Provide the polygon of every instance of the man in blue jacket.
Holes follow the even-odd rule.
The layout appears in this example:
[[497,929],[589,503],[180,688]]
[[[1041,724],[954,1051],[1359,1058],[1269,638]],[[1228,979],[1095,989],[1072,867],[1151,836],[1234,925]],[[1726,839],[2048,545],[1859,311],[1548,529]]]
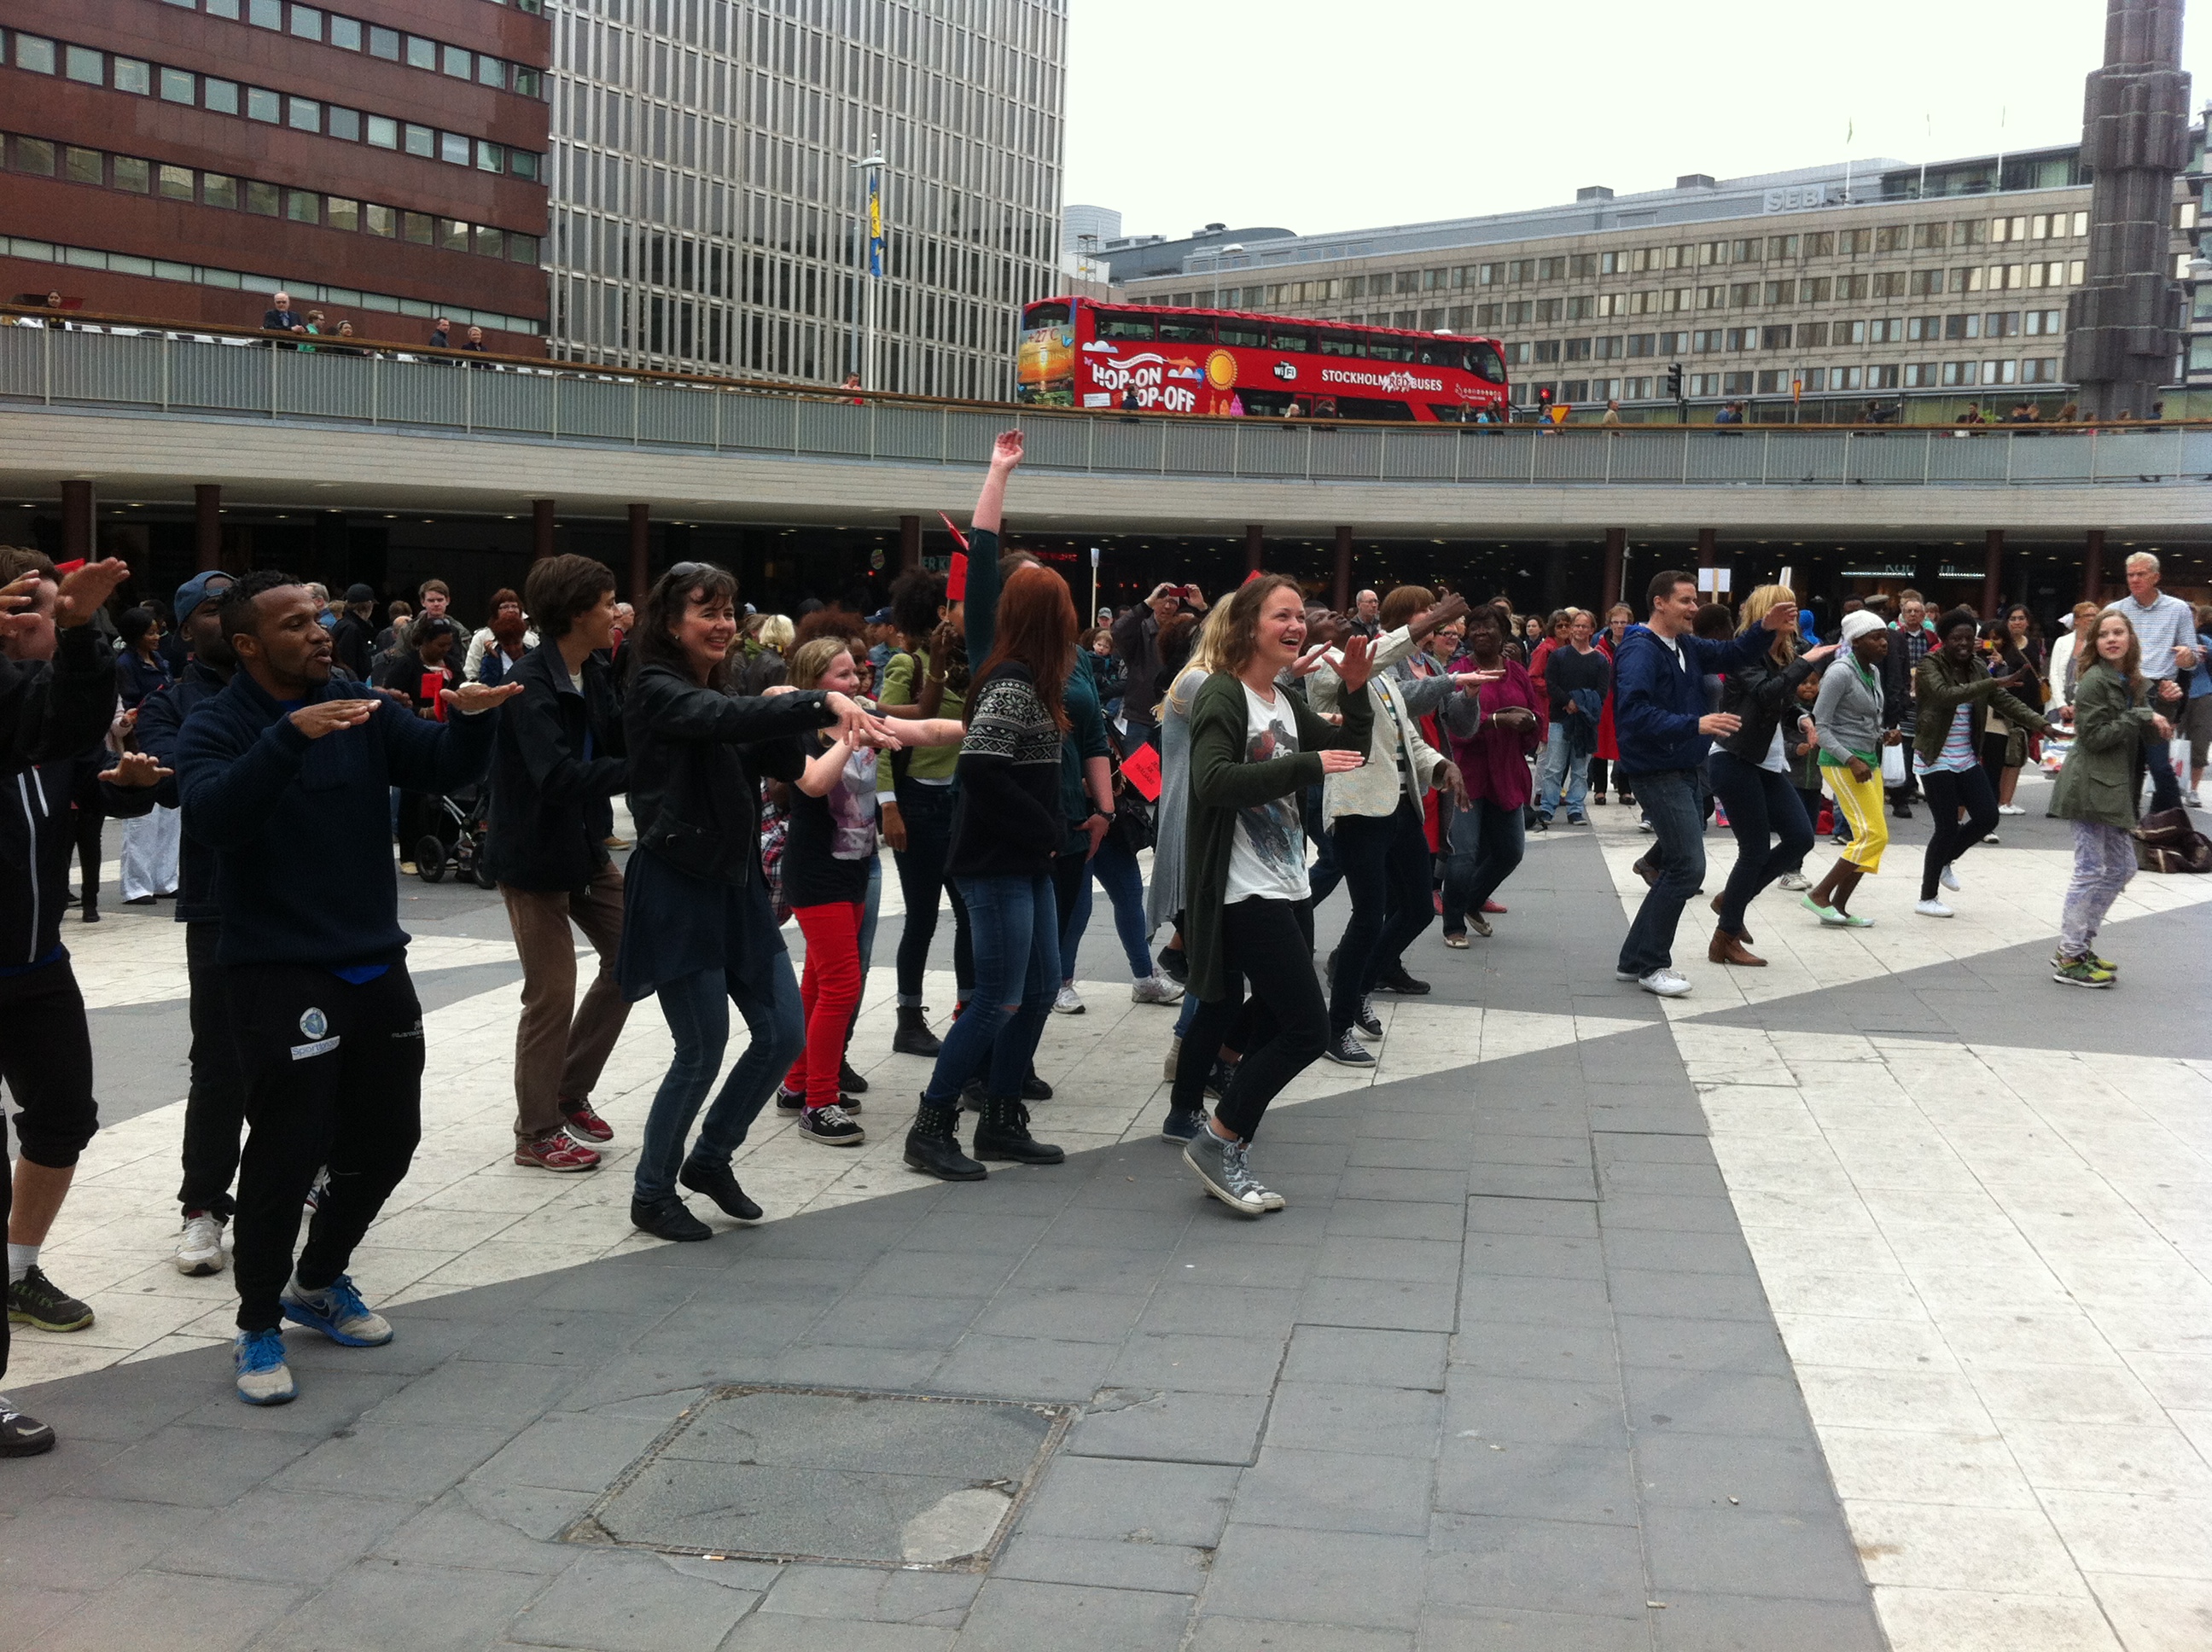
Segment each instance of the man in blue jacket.
[[1763,626],[1729,641],[1705,641],[1691,634],[1701,602],[1693,574],[1669,569],[1655,575],[1649,587],[1650,620],[1626,631],[1613,663],[1615,727],[1620,754],[1617,771],[1629,780],[1655,830],[1656,845],[1644,858],[1650,888],[1620,951],[1616,978],[1665,998],[1688,994],[1692,983],[1672,968],[1671,948],[1682,908],[1702,884],[1705,869],[1702,775],[1713,737],[1737,732],[1741,720],[1732,714],[1705,711],[1705,675],[1736,670],[1771,647],[1774,633],[1796,623],[1796,605],[1782,602],[1768,611]]
[[[176,920],[185,925],[191,1036],[179,1195],[183,1225],[173,1263],[188,1277],[219,1272],[224,1263],[222,1230],[235,1212],[230,1187],[237,1169],[244,1116],[244,1088],[232,1039],[226,972],[216,961],[220,926],[214,896],[215,851],[189,835],[181,838]],[[177,591],[174,607],[177,629],[191,652],[173,683],[143,702],[135,732],[137,753],[125,755],[100,784],[108,814],[126,820],[180,804],[174,771],[179,732],[185,717],[226,690],[236,663],[221,634],[220,600],[237,577],[219,570],[198,574]]]
[[[278,1327],[288,1317],[349,1347],[388,1342],[392,1327],[367,1308],[344,1272],[353,1250],[408,1169],[419,1134],[423,1047],[420,1005],[406,969],[386,813],[390,787],[443,793],[483,776],[491,754],[496,720],[483,714],[522,690],[467,683],[442,695],[457,716],[438,724],[332,680],[332,646],[309,590],[292,577],[264,570],[251,574],[224,593],[218,619],[238,665],[229,686],[189,716],[179,732],[176,766],[185,833],[216,851],[215,894],[249,1132],[240,1163],[234,1260],[240,1297],[235,1364],[238,1392],[249,1404],[280,1404],[296,1395]],[[299,1212],[319,1165],[331,1176],[294,1269]]]

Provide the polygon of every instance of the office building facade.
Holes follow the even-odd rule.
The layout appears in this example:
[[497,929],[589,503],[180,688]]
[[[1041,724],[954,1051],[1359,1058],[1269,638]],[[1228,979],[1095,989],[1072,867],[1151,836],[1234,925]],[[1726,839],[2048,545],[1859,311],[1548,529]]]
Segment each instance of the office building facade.
[[[1974,399],[2003,415],[2022,399],[2060,406],[2067,300],[2085,281],[2090,199],[2075,148],[1926,166],[1875,160],[1728,180],[1686,175],[1672,189],[1622,197],[1594,186],[1570,205],[1451,222],[1194,248],[1176,271],[1121,282],[1115,294],[1145,302],[1255,311],[1492,336],[1503,341],[1517,403],[1622,404],[1673,417],[1668,373],[1679,363],[1691,403],[1751,400],[1762,416],[1856,417],[1870,400],[1892,411],[1900,398]],[[2197,206],[2191,185],[2177,180],[2172,231],[2177,276],[2194,247]],[[2191,139],[2201,165],[2203,128]]]
[[[833,383],[857,371],[884,390],[992,399],[1011,396],[1018,309],[1058,282],[1066,0],[547,0],[554,34],[551,276],[556,355],[571,361]],[[882,276],[868,276],[865,172],[855,164],[881,147]],[[873,371],[865,359],[872,281],[877,337]]]
[[536,0],[340,0],[335,9],[283,0],[75,0],[65,7],[0,0],[0,295],[163,320],[258,325],[274,290],[288,289],[299,313],[321,310],[328,331],[346,319],[363,338],[422,343],[434,316],[483,327],[489,349],[536,354],[544,347],[547,30]]

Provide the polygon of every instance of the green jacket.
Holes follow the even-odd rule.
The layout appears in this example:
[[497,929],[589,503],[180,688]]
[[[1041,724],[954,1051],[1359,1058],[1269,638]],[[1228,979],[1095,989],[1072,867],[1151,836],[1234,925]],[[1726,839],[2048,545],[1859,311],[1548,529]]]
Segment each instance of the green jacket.
[[1223,958],[1221,926],[1237,811],[1319,785],[1324,777],[1320,752],[1330,747],[1366,751],[1371,731],[1370,696],[1360,693],[1345,697],[1341,728],[1327,722],[1294,693],[1282,696],[1296,720],[1298,752],[1259,762],[1247,762],[1247,706],[1242,681],[1226,671],[1216,671],[1200,688],[1192,704],[1188,765],[1189,787],[1182,922],[1189,990],[1204,1001],[1219,1000],[1228,993],[1228,972]]
[[2051,726],[2038,711],[1997,686],[1978,657],[1960,671],[1954,671],[1939,646],[1931,648],[1917,670],[1914,684],[1917,708],[1913,746],[1922,759],[1932,765],[1939,757],[1955,713],[1962,701],[1970,705],[1970,741],[1978,758],[1990,708],[1993,704],[2010,726],[2047,733]]
[[2134,768],[2139,743],[2153,735],[2152,709],[2141,695],[2131,696],[2125,683],[2112,667],[2100,659],[2079,675],[2075,689],[2075,740],[2051,795],[2048,813],[2052,817],[2085,821],[2130,829],[2137,824],[2134,805]]

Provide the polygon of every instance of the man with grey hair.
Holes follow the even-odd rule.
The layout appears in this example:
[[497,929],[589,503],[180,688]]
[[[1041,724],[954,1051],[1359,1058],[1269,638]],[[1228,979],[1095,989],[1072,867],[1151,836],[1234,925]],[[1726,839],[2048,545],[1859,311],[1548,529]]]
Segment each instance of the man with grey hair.
[[[2197,664],[2197,634],[2191,606],[2180,599],[2160,592],[2160,562],[2154,553],[2138,551],[2127,557],[2124,566],[2130,596],[2109,605],[2106,610],[2127,616],[2141,645],[2141,671],[2154,710],[2177,716],[2186,691],[2179,679]],[[2148,768],[2152,783],[2151,811],[2182,807],[2181,790],[2167,740],[2147,738],[2142,743],[2139,762]]]
[[1354,611],[1351,617],[1350,629],[1371,640],[1382,635],[1382,629],[1380,619],[1381,599],[1377,592],[1370,589],[1364,589],[1356,593]]
[[262,326],[264,331],[303,334],[307,331],[305,321],[293,307],[290,295],[286,292],[280,290],[272,295],[270,307],[265,311]]

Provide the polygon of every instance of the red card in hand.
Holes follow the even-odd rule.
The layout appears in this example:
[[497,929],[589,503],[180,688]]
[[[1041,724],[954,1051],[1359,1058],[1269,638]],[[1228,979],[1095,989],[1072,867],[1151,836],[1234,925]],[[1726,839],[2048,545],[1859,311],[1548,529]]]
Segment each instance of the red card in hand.
[[956,552],[951,559],[946,586],[946,599],[948,603],[963,601],[968,574],[968,558],[964,552]]
[[1140,743],[1132,747],[1121,763],[1121,774],[1149,802],[1157,802],[1160,795],[1161,778],[1158,755],[1150,744]]
[[447,680],[444,672],[425,672],[422,676],[419,696],[428,703],[431,716],[441,722],[446,720],[447,708],[440,693],[446,686]]

